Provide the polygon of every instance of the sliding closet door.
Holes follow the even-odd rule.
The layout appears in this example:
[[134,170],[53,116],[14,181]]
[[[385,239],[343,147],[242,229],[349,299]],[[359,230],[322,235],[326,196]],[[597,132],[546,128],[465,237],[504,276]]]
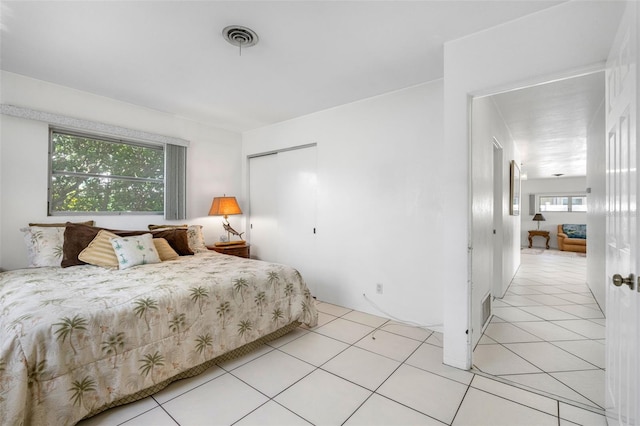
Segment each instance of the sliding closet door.
[[316,171],[316,147],[303,148],[279,153],[279,212],[278,217],[279,235],[278,256],[281,262],[295,267],[302,275],[311,291],[315,294],[314,281],[314,266],[317,260],[315,247],[317,182]]
[[258,157],[251,158],[249,162],[249,174],[250,222],[249,237],[251,245],[251,257],[256,259],[277,262],[278,234],[278,190],[278,182],[277,167],[278,159],[276,154]]
[[249,164],[250,182],[250,239],[252,258],[286,264],[298,269],[313,293],[315,252],[317,180],[316,167],[316,146],[278,152],[271,155],[251,158]]

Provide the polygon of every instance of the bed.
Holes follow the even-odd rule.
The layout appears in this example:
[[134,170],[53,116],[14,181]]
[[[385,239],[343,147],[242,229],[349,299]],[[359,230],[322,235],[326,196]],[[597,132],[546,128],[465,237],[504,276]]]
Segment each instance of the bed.
[[253,343],[280,336],[302,323],[313,326],[317,323],[317,313],[310,293],[299,273],[288,266],[235,257],[213,252],[205,252],[153,264],[147,264],[121,270],[82,265],[67,268],[53,267],[30,268],[0,273],[0,420],[7,425],[73,424],[106,409],[148,396],[178,379],[198,374],[225,356],[230,356],[251,348]]

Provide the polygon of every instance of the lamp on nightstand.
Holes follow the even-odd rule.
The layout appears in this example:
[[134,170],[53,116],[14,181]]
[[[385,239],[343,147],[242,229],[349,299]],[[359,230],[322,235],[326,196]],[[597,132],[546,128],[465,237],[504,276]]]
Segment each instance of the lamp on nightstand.
[[539,222],[541,221],[545,221],[546,220],[542,214],[540,213],[536,213],[533,218],[532,220],[537,222],[538,226],[538,231],[540,226]]
[[[209,213],[209,215],[216,216],[223,216],[224,218],[223,226],[227,234],[227,242],[216,242],[215,245],[217,246],[226,245],[243,244],[246,242],[241,238],[244,233],[239,233],[232,228],[227,220],[229,215],[233,215],[242,214],[242,212],[235,197],[227,197],[226,195],[222,197],[214,197]],[[238,241],[230,241],[230,235],[232,234],[237,236],[241,239]]]

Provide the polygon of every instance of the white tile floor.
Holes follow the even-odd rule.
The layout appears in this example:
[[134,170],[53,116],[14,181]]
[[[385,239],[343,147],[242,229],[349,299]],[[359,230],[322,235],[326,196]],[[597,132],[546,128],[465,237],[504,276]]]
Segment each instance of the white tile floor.
[[527,254],[525,249],[520,268],[504,297],[494,301],[494,315],[474,353],[474,367],[480,371],[544,392],[549,396],[576,403],[580,406],[601,410],[604,406],[604,344],[605,330],[602,312],[593,297],[586,284],[586,258],[566,252],[535,250],[541,254]]
[[[321,325],[311,330],[302,327],[242,358],[216,366],[199,376],[174,383],[164,390],[141,401],[112,409],[79,424],[83,426],[100,425],[281,425],[501,425],[606,425],[604,417],[594,412],[469,372],[442,365],[442,338],[440,334],[390,322],[385,319],[325,303],[318,303]],[[501,344],[486,344],[487,348],[500,348],[520,358]],[[520,331],[506,333],[516,345]],[[531,369],[547,377],[551,377],[532,364]],[[533,332],[522,331],[522,337],[534,336]],[[567,340],[568,348],[578,340]],[[599,370],[594,364],[594,370],[581,370],[588,373]]]

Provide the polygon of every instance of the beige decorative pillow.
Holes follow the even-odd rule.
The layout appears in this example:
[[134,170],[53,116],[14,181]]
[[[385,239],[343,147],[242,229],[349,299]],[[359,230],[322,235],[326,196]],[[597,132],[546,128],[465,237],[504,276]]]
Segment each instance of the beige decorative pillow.
[[161,261],[165,261],[172,260],[179,258],[178,254],[171,246],[166,239],[162,238],[153,238],[153,242],[158,253]]
[[86,263],[98,266],[114,268],[118,268],[119,264],[118,260],[111,242],[111,238],[116,238],[119,236],[106,230],[100,230],[94,239],[89,244],[78,256],[78,259]]

